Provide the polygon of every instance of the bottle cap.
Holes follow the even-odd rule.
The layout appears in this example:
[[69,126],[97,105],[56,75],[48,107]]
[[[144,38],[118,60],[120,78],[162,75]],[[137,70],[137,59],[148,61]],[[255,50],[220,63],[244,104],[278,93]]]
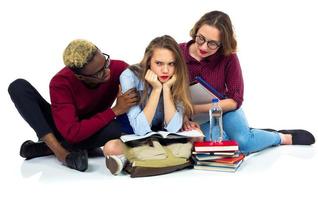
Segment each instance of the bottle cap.
[[213,98],[212,101],[212,103],[218,103],[219,101],[219,99],[215,98]]

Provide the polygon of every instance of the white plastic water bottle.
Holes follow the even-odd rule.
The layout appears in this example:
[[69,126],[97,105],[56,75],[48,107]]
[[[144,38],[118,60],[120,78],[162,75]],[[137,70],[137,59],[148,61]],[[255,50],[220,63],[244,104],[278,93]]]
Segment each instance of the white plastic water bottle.
[[222,142],[223,138],[223,128],[222,115],[223,113],[221,108],[219,105],[219,99],[215,98],[213,98],[212,101],[212,106],[210,110],[209,111],[210,122],[209,137],[207,140],[217,142]]

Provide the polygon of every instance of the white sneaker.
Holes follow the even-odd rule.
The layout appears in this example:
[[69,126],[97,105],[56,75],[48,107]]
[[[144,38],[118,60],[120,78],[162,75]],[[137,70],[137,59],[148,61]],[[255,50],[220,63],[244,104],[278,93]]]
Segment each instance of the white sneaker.
[[106,156],[106,165],[107,167],[113,175],[117,175],[122,171],[125,164],[127,160],[124,155],[108,155],[110,156]]

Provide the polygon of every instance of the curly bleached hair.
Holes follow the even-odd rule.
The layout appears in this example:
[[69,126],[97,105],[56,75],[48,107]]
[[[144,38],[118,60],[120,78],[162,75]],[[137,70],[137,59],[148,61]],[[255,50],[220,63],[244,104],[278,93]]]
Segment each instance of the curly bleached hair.
[[74,40],[68,45],[64,51],[63,56],[64,64],[69,67],[75,69],[79,69],[83,68],[86,64],[90,62],[96,54],[96,53],[98,49],[92,42],[85,40],[81,39],[78,39]]

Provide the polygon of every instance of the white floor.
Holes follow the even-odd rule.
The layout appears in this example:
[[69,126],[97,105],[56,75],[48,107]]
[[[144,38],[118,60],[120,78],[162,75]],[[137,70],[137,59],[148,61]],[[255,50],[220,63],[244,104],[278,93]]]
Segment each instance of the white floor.
[[317,171],[318,167],[317,160],[317,145],[311,146],[282,146],[273,148],[248,156],[237,172],[233,173],[207,171],[189,170],[184,170],[166,175],[144,178],[130,178],[129,175],[122,174],[118,176],[111,175],[105,166],[104,158],[93,158],[89,159],[89,167],[87,171],[82,173],[63,166],[56,160],[54,156],[32,159],[27,161],[18,156],[17,149],[10,159],[10,162],[2,162],[1,179],[5,178],[2,188],[19,188],[13,194],[11,190],[4,190],[1,195],[5,195],[7,193],[14,198],[23,196],[27,194],[31,195],[36,199],[52,199],[61,198],[62,196],[83,199],[91,198],[110,197],[114,198],[119,194],[120,199],[132,197],[142,199],[162,199],[171,196],[176,198],[189,199],[199,198],[200,199],[214,199],[211,197],[221,197],[240,199],[248,199],[252,198],[263,199],[283,197],[289,197],[305,199],[313,199],[317,194],[317,180],[318,176]]

